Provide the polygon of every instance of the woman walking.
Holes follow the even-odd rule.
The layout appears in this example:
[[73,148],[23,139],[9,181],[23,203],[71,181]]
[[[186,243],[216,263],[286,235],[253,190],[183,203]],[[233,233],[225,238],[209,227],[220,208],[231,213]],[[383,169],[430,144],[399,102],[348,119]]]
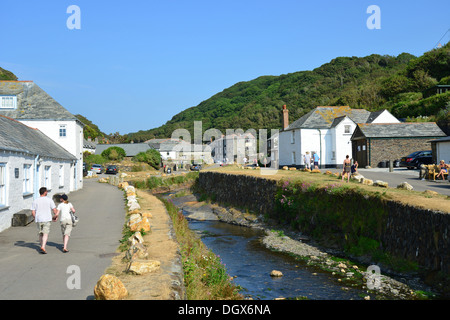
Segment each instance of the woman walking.
[[342,181],[344,180],[344,176],[347,175],[347,182],[349,182],[351,169],[351,162],[349,158],[349,155],[347,155],[346,158],[343,163],[343,168]]
[[61,203],[57,206],[58,214],[60,217],[61,230],[63,238],[63,252],[65,253],[69,251],[67,247],[70,235],[73,227],[72,220],[70,212],[76,213],[72,204],[68,200],[68,196],[64,194],[61,197]]

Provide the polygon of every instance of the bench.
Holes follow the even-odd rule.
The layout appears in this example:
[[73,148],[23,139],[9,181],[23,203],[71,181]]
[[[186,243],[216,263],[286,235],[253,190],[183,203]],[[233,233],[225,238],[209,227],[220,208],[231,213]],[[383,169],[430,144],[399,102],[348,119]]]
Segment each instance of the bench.
[[13,214],[12,221],[12,226],[15,227],[22,226],[26,226],[35,220],[31,212],[31,210],[27,209],[25,209]]
[[[437,165],[428,165],[428,180],[435,180],[437,175],[438,175],[440,171],[440,167]],[[448,170],[447,173],[444,173],[444,179],[447,179],[448,177]],[[449,170],[450,170],[450,169],[446,169]]]

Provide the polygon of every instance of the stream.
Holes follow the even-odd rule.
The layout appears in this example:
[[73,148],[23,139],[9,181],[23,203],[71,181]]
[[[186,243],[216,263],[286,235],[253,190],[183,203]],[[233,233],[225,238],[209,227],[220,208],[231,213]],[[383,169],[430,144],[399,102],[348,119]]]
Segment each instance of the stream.
[[[261,241],[265,234],[262,230],[245,227],[214,220],[192,218],[194,209],[190,208],[189,213],[183,209],[184,214],[188,221],[190,229],[201,235],[203,243],[221,259],[231,277],[235,277],[234,282],[242,288],[241,294],[248,298],[256,300],[269,300],[281,298],[304,298],[312,300],[360,300],[368,294],[363,289],[346,286],[336,281],[330,273],[307,265],[303,261],[299,261],[287,254],[271,251],[264,246]],[[270,277],[271,270],[282,271],[283,277]],[[173,199],[175,205],[182,207],[182,200]]]

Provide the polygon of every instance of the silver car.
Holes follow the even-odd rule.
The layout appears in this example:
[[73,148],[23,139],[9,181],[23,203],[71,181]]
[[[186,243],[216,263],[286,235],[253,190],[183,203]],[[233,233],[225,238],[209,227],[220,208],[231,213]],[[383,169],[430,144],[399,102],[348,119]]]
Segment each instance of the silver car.
[[98,164],[93,164],[90,169],[90,171],[94,172],[95,173],[99,174],[103,173],[104,169],[102,165]]

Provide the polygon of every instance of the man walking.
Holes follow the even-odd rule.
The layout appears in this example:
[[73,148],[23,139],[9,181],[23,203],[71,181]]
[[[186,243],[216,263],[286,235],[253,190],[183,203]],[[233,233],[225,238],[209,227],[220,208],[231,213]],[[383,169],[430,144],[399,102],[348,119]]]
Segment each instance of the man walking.
[[[39,189],[40,197],[34,200],[32,204],[32,214],[37,224],[38,232],[39,236],[40,248],[42,255],[47,253],[45,249],[48,238],[48,235],[50,231],[50,226],[52,220],[56,221],[58,214],[55,203],[51,198],[47,197],[48,192],[46,188],[44,187]],[[52,216],[52,211],[55,215],[54,219]]]

